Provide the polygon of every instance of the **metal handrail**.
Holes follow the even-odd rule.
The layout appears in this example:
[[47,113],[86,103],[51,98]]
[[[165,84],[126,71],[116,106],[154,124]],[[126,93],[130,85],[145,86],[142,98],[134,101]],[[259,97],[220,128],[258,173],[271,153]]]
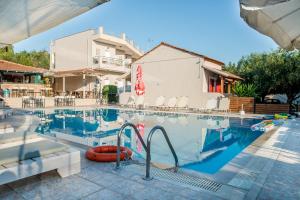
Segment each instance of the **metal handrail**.
[[127,123],[123,124],[117,136],[117,154],[116,169],[119,169],[120,167],[120,150],[121,136],[123,132],[123,130],[127,127],[132,127],[137,135],[139,139],[142,144],[142,145],[146,152],[147,150],[147,148],[139,131],[135,125],[131,123]]
[[158,126],[153,127],[150,132],[147,139],[147,148],[146,153],[147,151],[146,162],[146,175],[144,179],[147,180],[151,180],[152,178],[150,176],[150,172],[151,150],[151,140],[153,135],[156,130],[161,130],[172,153],[175,161],[175,171],[177,171],[179,165],[178,164],[178,158],[176,153],[173,147],[165,130],[162,126],[156,125]]

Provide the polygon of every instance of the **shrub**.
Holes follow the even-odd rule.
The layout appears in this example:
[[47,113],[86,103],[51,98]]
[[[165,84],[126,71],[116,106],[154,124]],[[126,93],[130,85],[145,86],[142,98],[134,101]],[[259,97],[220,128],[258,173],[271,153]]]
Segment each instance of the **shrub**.
[[238,96],[241,97],[256,97],[256,87],[252,84],[243,84],[239,82],[237,82],[234,87],[233,89],[233,93]]
[[118,101],[117,96],[117,90],[118,92],[117,86],[113,85],[105,85],[102,90],[102,97],[104,101],[105,99],[105,102],[110,103],[116,103]]

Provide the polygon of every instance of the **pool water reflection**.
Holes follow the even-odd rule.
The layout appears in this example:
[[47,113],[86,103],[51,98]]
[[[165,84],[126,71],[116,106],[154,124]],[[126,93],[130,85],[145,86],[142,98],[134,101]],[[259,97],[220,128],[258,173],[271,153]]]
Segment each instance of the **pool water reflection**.
[[[94,110],[55,110],[52,112],[38,111],[34,113],[39,116],[41,120],[40,126],[38,127],[37,132],[59,138],[91,146],[106,145],[112,145],[116,144],[116,135],[123,123],[130,122],[136,124],[142,135],[145,141],[151,128],[158,124],[165,128],[178,156],[180,167],[211,174],[215,173],[257,138],[264,132],[258,131],[251,131],[251,126],[262,121],[259,119],[248,119],[232,118],[213,116],[201,116],[197,115],[156,113],[137,111],[130,111],[111,109],[96,109]],[[166,143],[161,134],[155,133],[152,139],[151,155],[152,161],[166,165],[173,165],[174,161],[170,151]],[[129,147],[135,152],[135,156],[145,158],[145,152],[134,131],[129,128],[125,130],[122,140],[122,145]]]

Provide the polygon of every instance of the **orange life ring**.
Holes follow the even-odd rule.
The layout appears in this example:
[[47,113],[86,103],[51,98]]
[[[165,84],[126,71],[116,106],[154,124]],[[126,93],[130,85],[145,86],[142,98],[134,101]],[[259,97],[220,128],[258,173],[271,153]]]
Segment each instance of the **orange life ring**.
[[[97,146],[99,147],[90,148],[86,153],[86,158],[93,161],[102,162],[115,162],[117,159],[117,146]],[[132,151],[126,147],[120,147],[120,160],[125,160],[126,158],[130,158],[132,155]]]

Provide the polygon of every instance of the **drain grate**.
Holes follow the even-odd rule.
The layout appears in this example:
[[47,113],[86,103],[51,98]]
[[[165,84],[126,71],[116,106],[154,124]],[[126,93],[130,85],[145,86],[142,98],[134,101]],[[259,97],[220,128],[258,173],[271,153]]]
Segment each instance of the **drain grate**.
[[153,176],[154,177],[158,177],[173,181],[191,186],[197,187],[203,189],[214,192],[217,192],[220,188],[223,185],[221,184],[208,179],[204,178],[197,177],[188,175],[181,172],[175,173],[173,171],[167,170],[163,170],[156,168],[151,168],[151,172]]

